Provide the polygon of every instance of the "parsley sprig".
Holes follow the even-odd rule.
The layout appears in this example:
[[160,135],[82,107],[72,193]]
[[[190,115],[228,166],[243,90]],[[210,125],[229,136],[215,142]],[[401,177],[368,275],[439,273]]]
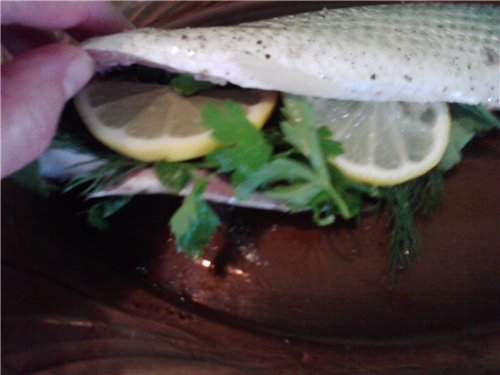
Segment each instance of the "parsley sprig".
[[189,96],[194,95],[202,91],[209,89],[215,85],[207,81],[202,81],[195,79],[192,75],[188,74],[180,74],[175,77],[169,82],[169,86],[176,92],[180,94],[185,96]]
[[199,256],[213,235],[220,223],[220,219],[208,203],[202,197],[204,191],[207,185],[207,178],[198,178],[194,184],[192,191],[184,200],[179,209],[175,212],[170,221],[170,228],[176,239],[176,246],[179,251],[184,251],[187,256],[195,258]]
[[206,160],[217,166],[218,173],[231,173],[231,181],[236,185],[247,179],[251,174],[259,169],[266,162],[270,159],[273,149],[260,130],[256,129],[247,119],[242,107],[235,102],[229,100],[225,102],[225,112],[214,105],[207,105],[202,114],[203,122],[206,127],[212,130],[212,135],[223,147],[217,149],[206,156]]
[[[311,209],[316,223],[320,225],[329,225],[335,220],[335,213],[339,212],[343,218],[348,219],[356,215],[359,211],[358,205],[346,195],[348,184],[345,178],[328,163],[328,158],[338,155],[342,152],[341,144],[331,139],[331,134],[326,128],[317,126],[311,104],[304,97],[290,96],[285,96],[284,101],[283,113],[286,119],[281,123],[281,128],[286,140],[294,149],[290,157],[278,157],[265,164],[261,168],[250,175],[237,189],[237,196],[243,199],[247,198],[253,191],[259,188],[264,189],[264,193],[275,199],[283,201],[294,211],[307,209]],[[292,158],[298,155],[301,159]]]
[[450,104],[450,111],[452,118],[452,124],[449,144],[445,153],[437,167],[441,170],[446,171],[458,164],[461,160],[461,151],[469,141],[477,135],[484,133],[493,129],[500,129],[500,120],[492,114],[485,108],[481,106],[477,106],[460,104]]
[[[246,199],[257,189],[275,199],[285,202],[292,211],[311,209],[315,222],[322,226],[331,224],[335,219],[337,211],[343,218],[348,219],[358,214],[360,210],[361,192],[352,189],[353,185],[329,164],[327,159],[341,153],[342,149],[339,143],[331,140],[331,133],[325,128],[316,126],[313,108],[305,98],[294,96],[285,96],[283,112],[285,119],[281,124],[281,129],[292,150],[273,155],[273,148],[262,132],[249,123],[241,107],[234,102],[226,101],[224,110],[208,105],[203,112],[204,124],[213,131],[213,136],[222,146],[206,156],[206,160],[216,167],[217,172],[229,174],[239,199]],[[203,200],[202,196],[207,183],[195,185],[191,193],[172,217],[170,227],[176,237],[178,251],[184,251],[190,256],[198,256],[220,223],[215,214]]]

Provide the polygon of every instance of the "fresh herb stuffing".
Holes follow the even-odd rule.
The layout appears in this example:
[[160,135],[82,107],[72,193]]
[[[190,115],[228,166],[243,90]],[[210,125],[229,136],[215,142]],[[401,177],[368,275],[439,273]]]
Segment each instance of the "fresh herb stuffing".
[[206,156],[206,160],[217,166],[217,172],[222,173],[231,173],[231,180],[233,184],[237,185],[248,179],[250,175],[261,168],[263,164],[269,160],[272,154],[272,147],[265,138],[260,130],[256,129],[246,118],[243,108],[238,104],[232,101],[225,101],[225,111],[220,110],[216,105],[207,105],[202,114],[203,123],[208,128],[212,130],[212,135],[220,144],[224,146],[215,150]]
[[[291,149],[273,156],[272,147],[262,133],[246,120],[243,110],[238,104],[228,101],[225,106],[226,111],[222,111],[214,106],[207,106],[202,116],[207,127],[213,130],[214,138],[224,146],[207,155],[206,159],[214,166],[218,173],[229,173],[238,198],[244,199],[257,189],[275,199],[285,202],[292,211],[310,209],[317,224],[323,226],[333,223],[337,212],[346,220],[359,214],[362,195],[365,190],[358,189],[328,163],[326,158],[340,154],[342,150],[339,143],[328,139],[330,133],[324,128],[316,128],[311,105],[303,98],[287,96],[284,101],[283,112],[285,119],[281,124],[281,128]],[[171,229],[176,238],[178,249],[193,257],[199,256],[219,224],[219,219],[202,197],[206,183],[197,183],[190,194],[173,216],[170,223]]]
[[181,191],[189,181],[193,179],[194,176],[192,167],[186,164],[180,163],[172,163],[165,161],[159,161],[154,164],[154,169],[158,177],[162,183],[177,193]]
[[255,190],[259,188],[272,198],[285,202],[292,211],[308,209],[312,210],[314,219],[317,224],[323,226],[333,223],[337,212],[345,219],[350,219],[359,213],[361,194],[353,189],[349,181],[328,162],[328,158],[338,155],[342,152],[341,144],[330,139],[331,134],[328,129],[316,126],[313,107],[304,98],[292,96],[285,96],[284,101],[283,114],[285,119],[279,124],[286,140],[292,147],[289,152],[277,156],[249,175],[247,179],[237,186],[237,196],[242,199],[246,198]]
[[414,225],[414,219],[415,215],[420,214],[426,217],[430,216],[438,206],[444,193],[444,172],[438,169],[435,169],[420,177],[402,184],[382,189],[382,202],[387,212],[388,218],[391,228],[390,243],[391,253],[389,263],[389,267],[391,282],[394,286],[396,279],[396,274],[398,269],[403,270],[407,269],[410,265],[412,261],[417,261],[420,257],[421,241],[417,230]]
[[444,155],[437,168],[441,170],[446,171],[450,169],[461,161],[461,151],[466,144],[477,134],[481,134],[494,129],[500,129],[500,121],[492,114],[488,110],[481,106],[466,105],[460,104],[450,104],[450,111],[452,119],[452,124],[449,145]]
[[133,198],[130,196],[121,196],[119,197],[110,197],[106,199],[100,200],[92,205],[87,212],[87,219],[89,224],[99,230],[104,231],[109,229],[110,225],[107,219],[118,211],[126,205]]
[[183,203],[171,218],[170,225],[171,230],[176,238],[177,247],[179,251],[185,251],[187,256],[195,258],[199,256],[219,225],[220,220],[209,204],[201,197],[207,184],[207,180],[203,178],[196,181],[190,194],[184,199]]
[[[238,199],[247,199],[254,190],[259,190],[272,198],[286,203],[292,212],[306,210],[312,211],[315,223],[321,226],[332,224],[338,214],[344,219],[350,219],[359,215],[362,203],[366,197],[377,198],[386,209],[391,227],[391,252],[389,267],[392,283],[394,283],[398,269],[405,270],[414,261],[419,259],[421,245],[419,235],[414,225],[414,216],[419,215],[430,216],[438,205],[444,193],[444,173],[461,160],[461,150],[474,134],[499,127],[498,120],[484,109],[472,106],[452,105],[454,117],[453,127],[468,130],[463,137],[459,130],[451,140],[442,162],[435,168],[423,176],[400,185],[387,188],[374,188],[352,182],[326,160],[342,153],[341,144],[332,140],[329,130],[316,124],[313,109],[308,101],[301,97],[286,95],[282,110],[284,118],[280,125],[281,133],[289,148],[271,155],[272,146],[264,135],[247,122],[238,104],[227,102],[225,112],[215,107],[206,107],[204,114],[204,121],[208,128],[214,130],[214,137],[225,146],[206,156],[219,173],[229,173]],[[199,231],[197,226],[182,226],[175,223],[197,216],[189,197],[171,220],[171,227],[176,238],[193,238]],[[192,246],[187,242],[177,248],[194,256],[199,255],[202,250],[198,243]],[[199,200],[203,192],[200,188],[196,193]],[[206,217],[210,223],[213,219],[211,214]],[[274,136],[278,143],[283,146],[281,140]],[[216,226],[208,226],[214,233]],[[227,129],[234,128],[234,133]]]
[[[413,221],[416,215],[430,215],[438,205],[444,192],[444,173],[461,161],[461,149],[477,134],[500,127],[498,119],[480,106],[450,104],[453,122],[450,142],[442,160],[433,170],[414,180],[388,188],[377,188],[352,182],[327,160],[342,153],[342,144],[332,140],[330,131],[316,123],[313,108],[305,98],[286,94],[283,99],[282,120],[279,127],[260,131],[248,122],[240,105],[228,100],[223,110],[209,105],[203,110],[203,122],[221,146],[201,160],[178,163],[162,161],[148,163],[132,160],[114,153],[101,145],[86,131],[73,127],[63,118],[61,130],[53,143],[52,148],[67,148],[93,153],[100,162],[97,168],[74,177],[67,183],[65,191],[79,189],[82,195],[87,196],[118,184],[133,172],[152,166],[162,183],[175,193],[192,183],[192,190],[170,220],[170,228],[176,239],[178,251],[194,258],[200,255],[221,222],[203,195],[209,177],[201,177],[197,172],[201,167],[211,173],[222,173],[229,177],[238,199],[244,200],[257,191],[286,204],[292,212],[311,210],[314,222],[321,227],[332,224],[338,216],[346,220],[360,216],[363,201],[376,199],[387,212],[390,226],[391,252],[389,267],[392,282],[395,282],[397,270],[406,270],[411,263],[419,258],[421,242]],[[102,231],[108,228],[108,218],[129,202],[130,196],[93,199],[96,203],[88,210],[88,222]],[[188,76],[180,76],[169,81],[175,90],[189,96],[212,86],[208,83],[200,83]],[[40,186],[40,179],[35,178],[30,184]]]
[[172,89],[179,94],[186,96],[190,96],[213,87],[214,86],[211,82],[203,81],[195,79],[192,75],[188,74],[181,74],[172,79],[169,84]]

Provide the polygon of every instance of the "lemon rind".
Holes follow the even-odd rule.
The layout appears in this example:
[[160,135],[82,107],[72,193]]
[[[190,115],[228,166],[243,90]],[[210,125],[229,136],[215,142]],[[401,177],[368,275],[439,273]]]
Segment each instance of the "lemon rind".
[[[126,127],[116,129],[105,125],[97,115],[99,109],[105,106],[113,105],[114,101],[111,100],[105,104],[95,107],[91,106],[88,95],[89,88],[82,91],[75,99],[76,106],[85,124],[91,133],[101,142],[118,153],[137,160],[148,162],[153,162],[159,160],[165,160],[173,162],[195,159],[206,155],[218,147],[219,145],[212,137],[210,130],[197,134],[184,137],[167,135],[153,139],[143,139],[131,136],[125,132]],[[258,103],[248,107],[246,115],[249,122],[258,128],[262,127],[271,114],[277,102],[277,93],[272,91],[262,91],[262,98]]]

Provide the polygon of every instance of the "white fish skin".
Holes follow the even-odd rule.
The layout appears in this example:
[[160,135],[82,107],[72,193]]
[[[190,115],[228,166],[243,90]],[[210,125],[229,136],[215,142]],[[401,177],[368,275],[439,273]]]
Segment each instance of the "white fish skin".
[[83,46],[96,58],[102,69],[119,64],[126,65],[137,62],[191,74],[220,83],[230,82],[242,87],[268,89],[302,95],[361,101],[452,102],[484,105],[490,108],[500,108],[500,6],[483,4],[420,3],[416,4],[395,4],[327,10],[226,27],[191,28],[172,30],[138,29],[127,32],[88,40]]

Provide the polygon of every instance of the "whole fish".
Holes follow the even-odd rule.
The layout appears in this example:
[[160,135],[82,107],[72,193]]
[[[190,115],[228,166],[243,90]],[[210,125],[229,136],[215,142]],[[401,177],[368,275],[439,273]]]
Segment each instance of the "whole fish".
[[[186,72],[219,84],[228,82],[247,88],[267,89],[302,95],[361,101],[454,102],[485,105],[489,108],[499,108],[500,84],[500,9],[497,5],[442,3],[415,3],[382,5],[326,10],[276,18],[233,26],[176,29],[172,30],[138,29],[88,40],[82,45],[95,59],[101,71],[115,66],[139,63],[177,72]],[[149,193],[169,193],[169,189],[161,184],[151,169],[129,176],[124,183],[98,195]],[[285,206],[266,197],[256,196],[244,202],[235,201],[231,188],[223,181],[218,179],[212,182],[205,194],[205,199],[263,208],[286,210]],[[52,177],[71,176],[73,169],[64,169],[75,161],[75,155],[57,151],[46,154],[42,159],[43,174]],[[190,186],[181,193],[188,194]]]
[[201,79],[207,79],[220,84],[230,82],[242,87],[275,90],[295,94],[358,101],[452,102],[483,104],[490,108],[499,108],[500,82],[500,9],[497,5],[440,3],[415,3],[382,5],[325,10],[224,27],[187,28],[174,30],[138,29],[118,34],[91,39],[83,45],[96,58],[102,70],[117,65],[126,65],[139,62],[148,65],[163,67],[172,71],[191,73]]

